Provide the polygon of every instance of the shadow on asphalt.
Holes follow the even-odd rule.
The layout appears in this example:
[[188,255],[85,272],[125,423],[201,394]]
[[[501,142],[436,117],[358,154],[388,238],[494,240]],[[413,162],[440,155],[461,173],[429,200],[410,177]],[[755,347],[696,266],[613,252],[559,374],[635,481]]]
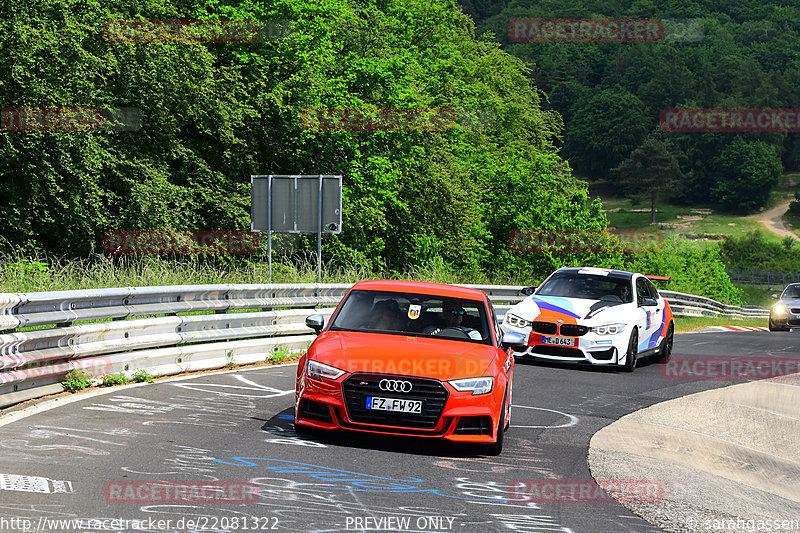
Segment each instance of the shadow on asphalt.
[[[529,366],[539,366],[549,368],[567,369],[576,371],[612,374],[624,374],[626,373],[622,367],[601,365],[596,365],[589,363],[578,363],[560,362],[528,358],[516,357],[514,363]],[[636,369],[647,367],[653,365],[659,365],[656,361],[649,357],[637,359]]]
[[375,450],[398,453],[439,457],[452,457],[457,458],[482,457],[486,455],[479,444],[452,442],[436,438],[412,437],[372,434],[344,430],[334,431],[303,429],[300,434],[295,430],[293,420],[294,407],[290,407],[276,414],[260,428],[268,434],[287,438],[298,438],[331,446],[350,448]]

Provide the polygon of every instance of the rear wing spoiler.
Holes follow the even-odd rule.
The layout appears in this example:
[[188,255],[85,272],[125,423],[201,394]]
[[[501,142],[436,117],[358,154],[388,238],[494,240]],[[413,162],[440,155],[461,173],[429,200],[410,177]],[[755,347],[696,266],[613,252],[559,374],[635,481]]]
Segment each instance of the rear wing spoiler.
[[650,280],[653,281],[660,281],[669,282],[671,278],[670,276],[647,275],[646,275],[645,277]]

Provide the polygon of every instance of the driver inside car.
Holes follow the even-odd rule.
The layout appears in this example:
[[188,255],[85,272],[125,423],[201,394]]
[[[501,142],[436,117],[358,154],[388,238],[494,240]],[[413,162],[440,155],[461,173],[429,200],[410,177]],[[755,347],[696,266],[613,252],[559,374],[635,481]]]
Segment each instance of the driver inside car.
[[630,289],[627,284],[623,283],[618,285],[615,289],[615,293],[620,299],[624,303],[630,302]]
[[439,326],[430,326],[423,332],[432,335],[438,335],[443,329],[450,328],[458,329],[466,333],[470,339],[477,340],[483,340],[480,332],[474,329],[462,326],[462,324],[466,311],[457,303],[445,301],[443,305],[443,323]]

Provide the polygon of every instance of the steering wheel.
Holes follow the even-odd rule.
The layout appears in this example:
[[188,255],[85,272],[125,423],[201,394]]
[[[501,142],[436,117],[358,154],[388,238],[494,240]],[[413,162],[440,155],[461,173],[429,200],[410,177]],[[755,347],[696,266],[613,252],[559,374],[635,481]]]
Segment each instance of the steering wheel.
[[622,298],[617,295],[613,294],[607,294],[609,295],[604,295],[598,299],[601,301],[622,302]]
[[434,334],[437,336],[441,336],[452,337],[462,339],[471,339],[468,334],[463,328],[459,327],[446,327]]

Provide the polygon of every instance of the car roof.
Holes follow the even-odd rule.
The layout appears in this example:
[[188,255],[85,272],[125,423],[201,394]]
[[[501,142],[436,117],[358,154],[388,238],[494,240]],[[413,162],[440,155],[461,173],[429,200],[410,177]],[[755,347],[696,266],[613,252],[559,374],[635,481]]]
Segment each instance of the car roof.
[[412,292],[416,293],[436,296],[455,297],[467,299],[486,301],[486,296],[483,291],[476,289],[451,285],[427,282],[399,280],[367,280],[356,283],[351,289],[398,292]]
[[564,267],[557,270],[558,273],[569,273],[591,275],[593,271],[607,271],[609,276],[631,280],[637,274],[632,272],[622,270],[596,267]]

